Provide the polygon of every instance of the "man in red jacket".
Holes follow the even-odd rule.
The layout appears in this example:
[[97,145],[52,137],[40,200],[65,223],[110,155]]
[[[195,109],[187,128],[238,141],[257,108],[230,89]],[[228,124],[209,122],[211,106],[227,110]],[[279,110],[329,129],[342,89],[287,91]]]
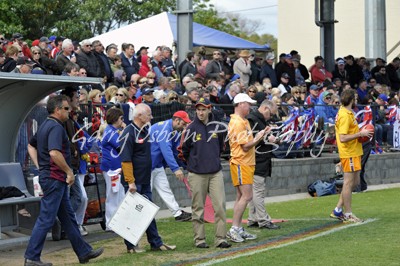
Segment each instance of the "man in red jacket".
[[332,78],[332,74],[324,68],[324,60],[322,56],[317,56],[313,59],[315,60],[315,64],[310,67],[309,71],[311,74],[312,82],[316,84],[324,82],[327,79],[331,80]]

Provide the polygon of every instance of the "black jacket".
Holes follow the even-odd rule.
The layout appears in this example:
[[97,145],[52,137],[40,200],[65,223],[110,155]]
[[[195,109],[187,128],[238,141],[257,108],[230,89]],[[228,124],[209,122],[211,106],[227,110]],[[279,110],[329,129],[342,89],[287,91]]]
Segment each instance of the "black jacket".
[[196,116],[191,124],[189,124],[182,136],[181,145],[181,155],[186,160],[187,166],[187,171],[198,174],[214,174],[222,169],[220,158],[220,156],[224,148],[224,139],[225,135],[222,133],[214,133],[223,129],[218,123],[210,123],[214,121],[212,113],[210,114],[209,121],[206,125],[199,120]]
[[[271,165],[272,152],[273,145],[267,144],[263,141],[262,141],[256,145],[256,158],[255,175],[263,176],[264,177],[271,176]],[[247,118],[253,131],[254,136],[261,130],[265,129],[268,124],[263,115],[256,109],[247,116]]]
[[102,77],[101,68],[96,57],[92,51],[91,50],[88,54],[82,51],[81,52],[76,54],[77,59],[76,62],[81,68],[85,68],[88,77]]
[[9,57],[4,61],[3,65],[1,65],[0,70],[2,72],[11,72],[16,68],[17,64],[17,63],[13,58]]

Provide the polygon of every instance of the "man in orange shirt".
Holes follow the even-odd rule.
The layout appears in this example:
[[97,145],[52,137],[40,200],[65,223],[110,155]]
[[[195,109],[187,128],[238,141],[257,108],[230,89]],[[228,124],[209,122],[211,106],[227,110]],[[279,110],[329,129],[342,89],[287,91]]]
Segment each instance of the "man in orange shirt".
[[[355,90],[346,90],[342,92],[341,101],[342,105],[337,115],[335,125],[336,139],[339,152],[339,155],[344,174],[344,181],[341,194],[336,207],[332,212],[330,216],[348,223],[364,222],[363,220],[356,217],[352,212],[351,204],[352,198],[352,192],[359,183],[360,179],[361,161],[361,156],[363,155],[362,144],[358,140],[359,137],[372,137],[373,133],[366,129],[360,131],[352,110],[355,106]],[[342,206],[346,212],[343,214]]]
[[231,227],[227,234],[227,238],[234,242],[242,242],[245,240],[249,240],[256,239],[257,236],[246,232],[241,225],[243,214],[248,204],[252,199],[253,190],[252,192],[253,177],[255,169],[255,147],[259,142],[263,140],[264,136],[270,133],[270,127],[267,127],[256,134],[254,138],[248,121],[245,117],[249,114],[251,104],[255,104],[257,102],[251,99],[246,93],[240,93],[235,96],[233,101],[235,108],[234,114],[232,114],[228,129],[229,142],[231,151],[230,168],[232,181],[237,193],[236,200],[234,205],[233,222]]

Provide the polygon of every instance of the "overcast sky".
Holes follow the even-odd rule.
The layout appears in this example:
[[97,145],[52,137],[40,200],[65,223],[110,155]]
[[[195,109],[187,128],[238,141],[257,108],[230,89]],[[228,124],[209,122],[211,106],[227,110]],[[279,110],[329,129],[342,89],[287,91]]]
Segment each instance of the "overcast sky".
[[[249,19],[259,20],[263,22],[263,24],[257,32],[259,34],[267,33],[278,37],[277,14],[278,7],[277,6],[277,0],[218,0],[211,0],[210,3],[214,4],[217,10],[226,12],[237,13],[244,17],[251,18]],[[230,12],[232,11],[238,11],[236,12]]]

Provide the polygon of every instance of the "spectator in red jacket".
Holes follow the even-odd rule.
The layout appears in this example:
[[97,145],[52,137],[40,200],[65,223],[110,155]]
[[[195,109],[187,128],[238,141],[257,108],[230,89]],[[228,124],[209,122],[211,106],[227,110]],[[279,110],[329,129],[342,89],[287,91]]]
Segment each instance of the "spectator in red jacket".
[[315,64],[310,67],[309,71],[311,74],[312,82],[316,84],[324,82],[327,79],[332,79],[332,74],[324,68],[324,60],[322,56],[317,56],[314,58]]

